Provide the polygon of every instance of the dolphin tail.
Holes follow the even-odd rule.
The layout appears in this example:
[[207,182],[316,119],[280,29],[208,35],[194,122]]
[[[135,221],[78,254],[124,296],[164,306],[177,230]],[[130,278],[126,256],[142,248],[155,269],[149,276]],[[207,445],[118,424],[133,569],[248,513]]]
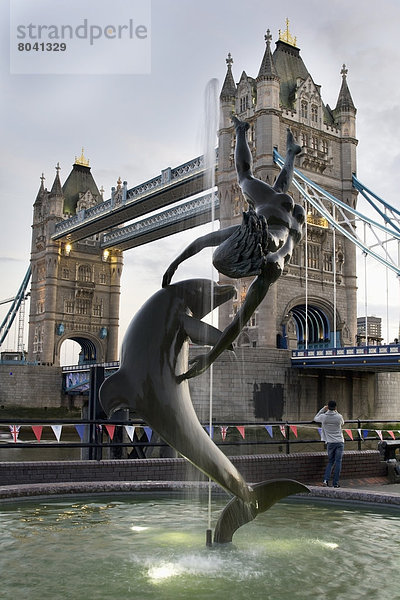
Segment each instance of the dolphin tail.
[[254,519],[259,514],[265,511],[281,499],[293,494],[310,492],[309,488],[302,484],[294,480],[284,479],[266,481],[252,486],[254,491],[255,502],[250,504],[244,502],[239,497],[234,497],[225,507],[219,518],[215,529],[214,538],[214,543],[222,544],[231,542],[233,535],[238,528]]

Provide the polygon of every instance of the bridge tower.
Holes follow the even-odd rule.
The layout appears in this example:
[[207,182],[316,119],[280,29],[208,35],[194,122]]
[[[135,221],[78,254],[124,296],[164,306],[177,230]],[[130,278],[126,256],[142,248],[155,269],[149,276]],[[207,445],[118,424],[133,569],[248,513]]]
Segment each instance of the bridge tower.
[[67,240],[55,241],[51,239],[56,223],[104,200],[91,173],[89,162],[84,156],[82,148],[82,155],[75,160],[71,172],[62,186],[59,175],[60,167],[56,166],[56,175],[50,192],[44,186],[44,175],[34,204],[31,253],[32,276],[28,347],[28,360],[37,361],[43,364],[60,365],[60,347],[65,340],[72,339],[81,345],[80,362],[96,361],[100,362],[118,360],[118,338],[120,279],[123,265],[122,252],[118,250],[101,251],[99,235],[71,244]]
[[[243,72],[236,85],[232,72],[233,58],[228,54],[226,76],[220,95],[219,159],[217,180],[221,209],[221,228],[240,223],[245,203],[238,186],[234,165],[235,134],[231,121],[232,113],[250,123],[248,138],[253,157],[253,169],[256,176],[272,185],[280,171],[273,161],[274,147],[283,157],[285,153],[287,127],[291,128],[297,141],[303,148],[295,164],[315,182],[340,199],[354,207],[356,203],[356,193],[352,186],[352,174],[356,172],[356,111],[347,83],[347,70],[343,64],[342,81],[336,106],[333,110],[323,102],[320,89],[304,64],[296,40],[290,33],[287,20],[285,32],[280,32],[275,51],[271,50],[272,37],[269,30],[265,36],[266,46],[257,77],[252,77]],[[356,312],[356,259],[354,246],[342,236],[334,236],[326,221],[307,206],[307,248],[304,240],[296,250],[283,276],[269,291],[266,298],[238,339],[238,346],[295,348],[306,343],[304,332],[308,333],[308,347],[321,347],[333,345],[335,338],[338,345],[354,345],[357,331]],[[220,325],[222,329],[231,321],[252,280],[236,280],[237,298],[220,309]],[[289,191],[297,202],[304,204],[298,191],[293,189]]]

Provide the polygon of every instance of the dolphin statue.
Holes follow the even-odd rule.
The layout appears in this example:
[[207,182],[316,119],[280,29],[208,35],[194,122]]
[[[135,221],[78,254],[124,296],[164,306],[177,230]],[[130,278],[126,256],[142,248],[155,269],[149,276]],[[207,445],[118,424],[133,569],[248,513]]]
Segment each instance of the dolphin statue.
[[[207,279],[191,279],[172,284],[159,290],[149,298],[133,318],[123,339],[119,370],[104,381],[99,392],[100,402],[108,418],[117,410],[124,408],[144,420],[166,442],[201,471],[242,502],[235,507],[235,513],[242,512],[246,515],[238,519],[244,523],[253,519],[268,502],[264,497],[263,486],[251,487],[223,452],[217,447],[199,422],[191,400],[188,382],[184,375],[188,367],[189,339],[195,344],[214,345],[221,335],[221,331],[202,321],[205,315],[234,296],[235,288],[231,285],[219,285]],[[286,484],[284,496],[309,489],[296,482],[291,492]],[[225,525],[218,541],[223,541],[228,538],[230,525]],[[231,510],[225,519],[230,524]],[[271,495],[269,486],[266,495]]]

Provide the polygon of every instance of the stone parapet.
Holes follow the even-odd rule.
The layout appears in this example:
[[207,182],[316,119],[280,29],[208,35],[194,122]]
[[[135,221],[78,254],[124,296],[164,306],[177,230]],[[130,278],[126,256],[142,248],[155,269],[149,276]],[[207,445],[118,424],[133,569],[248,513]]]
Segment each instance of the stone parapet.
[[[205,477],[184,459],[179,458],[170,459],[76,461],[24,462],[8,462],[0,463],[0,486],[63,483],[73,482],[128,481],[204,481]],[[284,478],[295,479],[303,483],[311,483],[321,481],[327,458],[326,452],[310,453],[242,456],[229,458],[248,482],[255,483],[270,479],[280,479]],[[348,451],[344,453],[342,472],[343,479],[366,477],[381,477],[386,475],[386,463],[381,462],[379,451]]]

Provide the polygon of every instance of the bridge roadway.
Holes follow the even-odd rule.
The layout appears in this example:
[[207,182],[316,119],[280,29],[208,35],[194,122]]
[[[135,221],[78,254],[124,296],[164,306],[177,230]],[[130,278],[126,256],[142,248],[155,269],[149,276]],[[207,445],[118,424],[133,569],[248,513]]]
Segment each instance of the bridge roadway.
[[214,202],[214,218],[219,220],[219,201],[218,196],[214,193],[210,193],[194,199],[193,199],[141,220],[134,222],[123,227],[119,227],[103,234],[101,242],[101,248],[105,249],[110,247],[125,250],[149,243],[188,229],[202,225],[211,221],[212,217],[212,205]]
[[380,372],[385,372],[400,371],[400,344],[391,344],[379,346],[363,346],[336,348],[297,350],[292,351],[291,363],[292,367],[304,369],[314,368],[321,369],[345,369],[361,371]]
[[[72,243],[117,227],[132,220],[206,191],[206,169],[203,156],[199,156],[177,167],[164,169],[159,176],[128,190],[125,184],[122,190],[122,199],[117,201],[115,192],[111,198],[88,209],[81,211],[72,217],[57,223],[52,239],[56,241],[66,237]],[[180,229],[177,221],[174,229],[171,224],[171,233],[195,226],[188,221],[182,224]],[[196,225],[211,221],[211,215],[206,221],[203,213],[202,218]],[[112,244],[105,242],[105,247],[115,246],[119,247],[118,243]],[[144,239],[139,243],[145,243]],[[153,239],[158,239],[155,235]]]
[[[345,369],[355,371],[382,372],[400,372],[400,343],[380,346],[363,346],[336,348],[299,350],[293,350],[291,357],[291,367],[301,369],[322,369],[334,370]],[[89,389],[90,368],[94,366],[104,366],[106,377],[116,371],[119,367],[119,361],[107,363],[82,364],[73,366],[66,366],[62,368],[64,388],[67,393],[82,393]]]

